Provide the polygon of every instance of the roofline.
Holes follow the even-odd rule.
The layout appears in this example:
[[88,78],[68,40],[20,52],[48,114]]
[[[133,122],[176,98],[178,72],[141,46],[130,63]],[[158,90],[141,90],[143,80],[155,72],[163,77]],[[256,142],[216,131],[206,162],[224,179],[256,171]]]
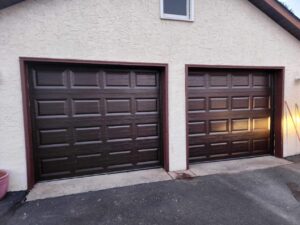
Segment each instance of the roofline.
[[[282,3],[278,2],[278,0],[247,0],[250,2],[266,14],[276,22],[299,40],[300,40],[300,19],[291,12],[285,7],[284,7]],[[0,10],[8,7],[15,4],[25,1],[26,0],[0,0]]]
[[300,19],[287,9],[280,3],[276,0],[247,0],[250,2],[266,14],[276,22],[299,40],[300,40]]
[[278,0],[276,0],[279,5],[280,5],[288,11],[294,18],[300,22],[300,18],[293,12],[293,9],[291,9],[286,5]]

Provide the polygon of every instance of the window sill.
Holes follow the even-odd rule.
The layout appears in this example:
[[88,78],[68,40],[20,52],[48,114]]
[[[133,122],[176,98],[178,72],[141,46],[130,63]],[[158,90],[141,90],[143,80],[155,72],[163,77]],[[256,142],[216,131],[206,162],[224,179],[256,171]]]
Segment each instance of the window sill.
[[160,19],[163,20],[171,20],[175,21],[190,22],[194,22],[194,19],[181,18],[171,17],[165,17],[161,16]]

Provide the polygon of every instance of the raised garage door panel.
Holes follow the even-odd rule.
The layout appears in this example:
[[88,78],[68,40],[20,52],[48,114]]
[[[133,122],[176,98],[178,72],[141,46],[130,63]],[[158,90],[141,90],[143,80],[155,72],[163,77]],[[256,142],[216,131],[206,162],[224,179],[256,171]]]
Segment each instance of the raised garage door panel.
[[161,165],[161,140],[160,91],[159,72],[154,70],[126,69],[107,67],[66,65],[35,65],[30,67],[30,89],[33,131],[33,138],[36,174],[38,180],[50,179],[114,171],[129,170],[147,167],[155,167]]
[[190,160],[191,162],[233,157],[246,156],[271,153],[272,149],[272,128],[271,124],[272,118],[272,75],[266,71],[224,70],[217,70],[207,69],[189,71],[187,86],[188,90],[188,144]]

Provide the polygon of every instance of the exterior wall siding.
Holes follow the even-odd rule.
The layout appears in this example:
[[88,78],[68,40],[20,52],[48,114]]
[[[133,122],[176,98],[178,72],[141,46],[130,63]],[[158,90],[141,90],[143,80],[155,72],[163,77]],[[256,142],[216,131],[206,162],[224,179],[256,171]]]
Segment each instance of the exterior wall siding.
[[[159,0],[85,0],[74,0],[66,1],[58,0],[42,1],[28,0],[19,4],[0,11],[0,148],[0,168],[7,169],[11,174],[10,191],[23,190],[27,188],[25,148],[23,118],[19,57],[33,57],[62,58],[91,60],[160,63],[169,63],[169,115],[170,171],[186,169],[185,73],[185,64],[237,65],[252,66],[286,66],[285,83],[285,100],[293,107],[296,103],[300,104],[300,83],[295,83],[295,77],[300,75],[300,45],[299,41],[246,0],[196,0],[195,5],[195,22],[160,20]],[[284,135],[284,156],[300,153],[300,148],[294,129],[287,124]]]

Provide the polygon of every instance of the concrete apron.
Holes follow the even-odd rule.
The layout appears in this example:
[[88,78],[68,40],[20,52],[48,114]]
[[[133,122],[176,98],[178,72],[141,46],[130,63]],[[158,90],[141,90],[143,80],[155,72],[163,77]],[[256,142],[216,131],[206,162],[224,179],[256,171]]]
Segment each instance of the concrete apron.
[[189,170],[185,171],[167,172],[162,169],[153,169],[105,175],[102,175],[78,178],[60,180],[37,183],[27,196],[27,201],[32,201],[40,199],[52,198],[57,197],[93,191],[103,190],[112,188],[129,186],[133,185],[178,179],[187,179],[198,176],[204,176],[216,174],[223,174],[238,173],[242,172],[281,166],[293,163],[283,159],[276,158],[272,156],[261,157],[244,159],[239,159],[224,161],[205,163],[191,165]]

